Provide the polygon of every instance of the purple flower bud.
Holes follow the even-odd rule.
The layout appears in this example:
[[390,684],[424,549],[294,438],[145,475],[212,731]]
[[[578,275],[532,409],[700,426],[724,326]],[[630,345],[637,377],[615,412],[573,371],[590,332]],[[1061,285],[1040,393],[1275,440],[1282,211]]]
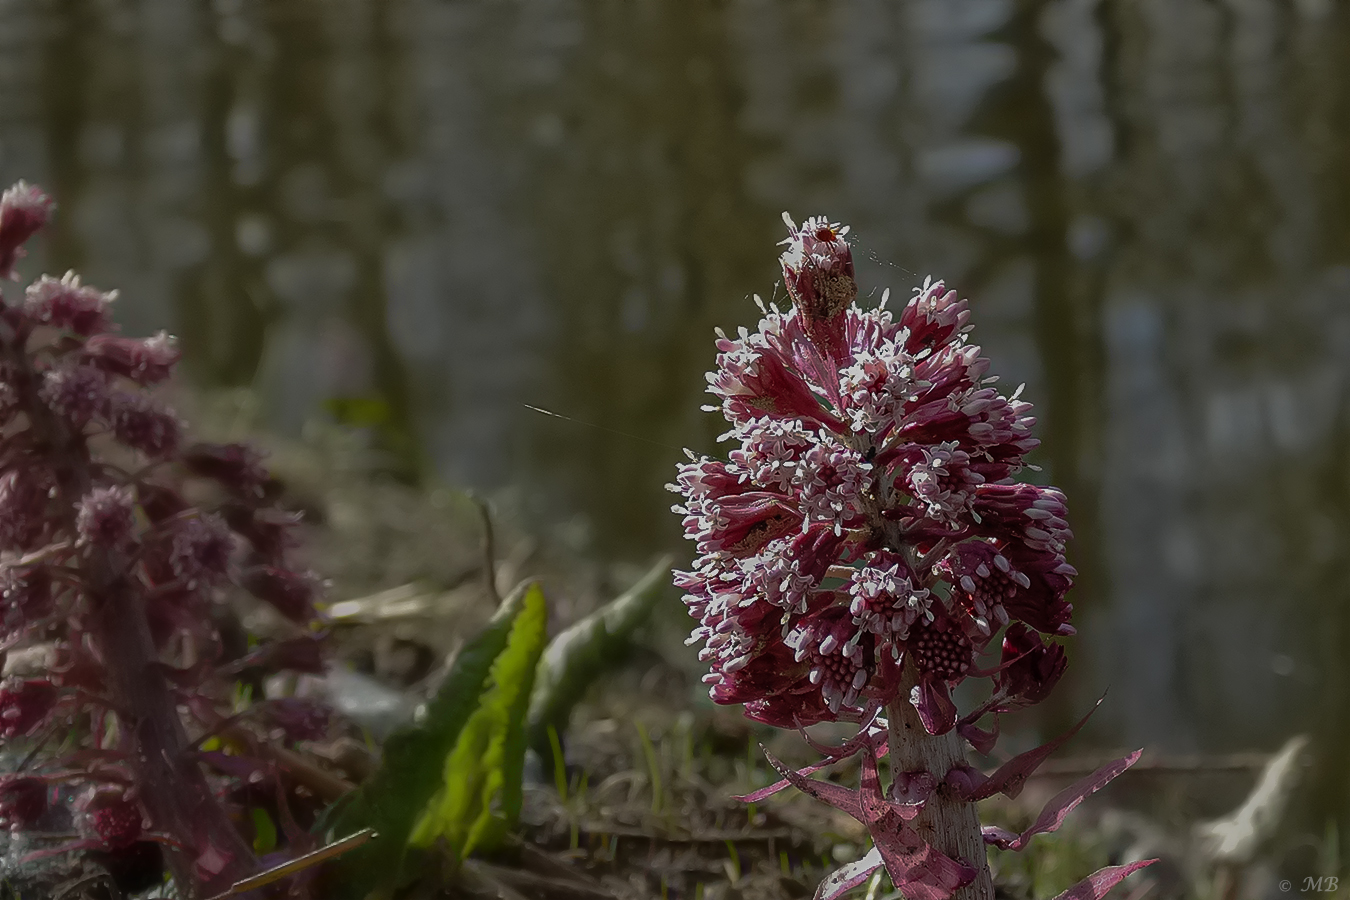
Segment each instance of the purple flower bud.
[[123,376],[146,386],[160,383],[169,377],[180,357],[175,340],[166,332],[162,331],[153,337],[143,339],[129,338],[113,334],[94,334],[85,344],[83,350],[85,358],[92,364],[112,374]]
[[806,527],[806,530],[792,538],[784,555],[791,560],[797,573],[814,585],[818,585],[825,576],[830,566],[839,559],[840,553],[843,548],[843,537],[827,525],[817,523]]
[[739,552],[754,552],[773,539],[792,533],[800,527],[801,515],[784,502],[784,497],[768,492],[748,492],[725,497],[715,505],[712,518],[704,539],[700,541],[699,548],[705,552],[728,550]]
[[1066,636],[1076,633],[1069,623],[1073,607],[1064,599],[1072,585],[1072,578],[1078,573],[1064,559],[1061,552],[1033,549],[1013,544],[1006,548],[1005,552],[1020,589],[1003,603],[1010,617],[1023,622],[1042,633]]
[[114,433],[121,443],[144,454],[151,459],[162,459],[173,454],[177,449],[181,432],[181,424],[172,411],[161,406],[145,394],[135,392],[115,391],[109,397],[107,416]]
[[238,443],[225,444],[199,443],[186,448],[182,455],[183,462],[194,473],[218,481],[228,490],[244,496],[258,496],[268,476],[263,466],[261,453],[250,445]]
[[53,203],[41,190],[20,181],[0,194],[0,279],[15,279],[14,265],[26,254],[22,245],[48,222]]
[[79,502],[76,525],[82,543],[105,548],[123,548],[135,538],[135,498],[132,489],[126,486],[115,485],[107,487],[96,487]]
[[79,821],[81,830],[109,850],[123,850],[140,840],[144,832],[144,817],[139,803],[120,788],[105,787],[91,790],[78,800],[76,805],[81,814]]
[[788,248],[780,258],[787,288],[808,337],[830,357],[841,361],[847,352],[844,330],[844,312],[858,295],[850,246],[844,239],[847,229],[822,217],[809,218],[798,229],[784,213],[789,229],[789,238],[784,242]]
[[117,291],[103,292],[91,287],[81,285],[79,275],[68,271],[60,280],[45,275],[27,288],[25,309],[36,322],[87,336],[110,329],[109,306],[116,299]]
[[1062,676],[1068,662],[1062,647],[1057,644],[1046,644],[1033,630],[1019,623],[1015,623],[1006,630],[1002,646],[1002,668],[996,680],[999,686],[1012,702],[1004,706],[1009,709],[1035,704],[1044,699]]
[[240,584],[254,596],[266,602],[292,621],[303,622],[313,618],[317,586],[313,577],[275,566],[265,565],[248,568],[241,575]]
[[43,679],[22,680],[10,679],[0,683],[0,737],[7,739],[30,734],[43,724],[57,702],[59,692],[50,681]]
[[807,665],[809,683],[817,688],[831,713],[838,714],[842,707],[854,707],[871,677],[874,664],[874,637],[858,629],[847,609],[838,605],[831,605],[806,616],[784,639],[784,644],[793,649],[795,661]]
[[61,365],[46,372],[39,392],[41,397],[53,411],[67,419],[74,427],[81,428],[93,419],[104,415],[108,405],[108,376],[90,365]]
[[[776,709],[765,698],[775,698],[791,693],[794,688],[806,683],[806,668],[796,660],[793,650],[781,641],[767,643],[762,652],[742,665],[715,665],[713,673],[703,679],[713,685],[709,693],[716,702],[727,704],[760,701],[765,704],[765,712],[771,715]],[[801,693],[810,694],[819,700],[820,692],[808,687],[808,691]],[[800,704],[785,704],[790,711]],[[821,710],[828,714],[820,700]],[[820,721],[808,718],[807,722]]]
[[1063,494],[1053,488],[1046,488],[1028,484],[991,484],[981,486],[976,493],[974,511],[980,516],[982,527],[992,535],[1013,544],[1061,554],[1066,543],[1072,536],[1064,517],[1066,513]]
[[906,642],[906,648],[921,675],[949,682],[959,680],[970,670],[973,658],[974,648],[970,639],[963,634],[959,626],[945,617],[939,617],[931,622],[921,620]]
[[959,297],[955,291],[947,290],[943,281],[927,280],[912,302],[907,304],[900,317],[900,325],[908,331],[905,347],[912,354],[946,345],[967,327],[970,317],[967,302]]
[[719,369],[708,376],[709,392],[722,399],[725,413],[731,422],[746,422],[768,414],[774,417],[798,418],[816,422],[838,429],[841,421],[820,403],[805,380],[778,351],[764,343],[754,344],[744,339],[738,340],[722,337],[717,341]]
[[202,514],[179,521],[171,534],[168,561],[174,575],[191,587],[200,582],[210,583],[224,577],[228,572],[234,549],[233,535],[228,526],[218,515]]
[[853,570],[849,587],[850,611],[856,625],[875,634],[903,640],[914,623],[929,614],[932,598],[928,589],[915,586],[915,577],[902,557],[890,551],[881,550],[868,554],[863,565]]

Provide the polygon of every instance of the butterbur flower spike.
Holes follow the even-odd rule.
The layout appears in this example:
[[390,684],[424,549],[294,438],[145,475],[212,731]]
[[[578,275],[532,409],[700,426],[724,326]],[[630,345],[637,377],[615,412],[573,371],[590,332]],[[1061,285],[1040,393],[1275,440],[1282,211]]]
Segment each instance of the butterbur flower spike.
[[[22,832],[47,812],[55,782],[80,791],[74,810],[79,839],[33,851],[28,860],[81,850],[120,851],[145,840],[160,844],[180,897],[198,900],[254,878],[263,868],[234,822],[248,817],[235,799],[252,784],[237,773],[267,771],[280,797],[290,796],[283,772],[243,755],[217,754],[215,772],[195,744],[230,723],[262,740],[308,740],[326,733],[326,711],[307,701],[271,700],[237,717],[235,678],[244,667],[263,673],[281,670],[322,671],[323,662],[316,620],[317,580],[292,566],[296,517],[268,504],[261,455],[246,445],[188,444],[180,421],[148,388],[169,379],[179,354],[168,334],[139,339],[117,334],[110,318],[114,294],[97,290],[71,274],[39,277],[20,297],[0,296],[0,597],[3,601],[3,651],[41,641],[51,659],[46,673],[0,681],[0,740],[30,745],[34,764],[0,778],[0,825]],[[256,645],[246,657],[228,660],[215,621],[229,593],[251,593],[292,622],[290,638]],[[0,278],[10,278],[26,241],[44,225],[53,206],[41,191],[21,182],[0,196]],[[61,720],[80,721],[85,743],[57,754],[35,737]],[[215,482],[215,491],[180,490],[190,477]],[[225,496],[217,508],[200,508],[188,496]]]
[[[836,720],[861,722],[863,731],[840,750],[863,755],[863,786],[857,793],[805,777],[842,756],[794,773],[773,761],[785,780],[745,798],[761,799],[789,783],[859,818],[873,835],[874,852],[826,880],[817,897],[838,897],[883,864],[906,898],[988,900],[994,895],[974,801],[1000,791],[1011,794],[1066,736],[1018,758],[988,779],[965,763],[967,742],[986,754],[998,736],[998,716],[1043,700],[1064,672],[1065,656],[1056,639],[1073,635],[1067,594],[1076,573],[1064,556],[1070,535],[1065,498],[1057,489],[1019,481],[1027,454],[1037,446],[1029,402],[998,390],[971,332],[968,304],[940,281],[926,280],[899,312],[861,308],[846,228],[821,217],[796,224],[785,215],[789,231],[781,261],[791,309],[764,306],[757,330],[717,335],[717,368],[706,377],[733,444],[725,460],[690,455],[670,489],[682,496],[675,508],[699,554],[689,571],[675,573],[710,671],[704,679],[715,702],[742,705],[751,719],[788,729]],[[1081,800],[1127,768],[1138,755],[1109,766],[1054,800],[1033,829],[1019,836],[990,832],[988,841],[1020,850],[1033,835],[1054,829]],[[1139,864],[1099,872],[1064,895],[1079,900],[1101,896]],[[962,716],[952,691],[969,678],[989,684],[988,700]],[[897,777],[885,792],[879,786],[875,758],[888,751]],[[990,648],[1002,650],[997,665],[977,665]],[[886,710],[883,747],[876,710]]]

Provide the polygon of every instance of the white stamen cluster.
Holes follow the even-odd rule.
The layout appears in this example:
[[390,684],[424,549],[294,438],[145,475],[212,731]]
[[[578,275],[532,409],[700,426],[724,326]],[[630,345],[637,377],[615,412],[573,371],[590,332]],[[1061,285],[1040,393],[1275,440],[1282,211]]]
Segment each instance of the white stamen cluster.
[[907,637],[912,624],[921,617],[932,619],[932,596],[928,589],[915,587],[903,562],[892,555],[875,554],[879,558],[875,564],[862,566],[854,570],[848,588],[851,599],[849,610],[860,630],[902,641]]

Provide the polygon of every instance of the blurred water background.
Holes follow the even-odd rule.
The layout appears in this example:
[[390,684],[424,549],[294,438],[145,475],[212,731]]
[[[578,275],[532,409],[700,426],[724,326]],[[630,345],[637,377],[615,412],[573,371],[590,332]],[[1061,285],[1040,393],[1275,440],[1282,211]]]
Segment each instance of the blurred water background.
[[[0,181],[36,180],[57,196],[61,214],[25,270],[78,268],[92,284],[122,289],[119,318],[132,334],[168,328],[183,339],[190,376],[202,385],[255,387],[275,428],[291,432],[316,414],[376,425],[395,473],[517,493],[540,526],[567,534],[581,552],[638,561],[681,543],[665,485],[683,446],[713,453],[720,422],[699,411],[714,325],[754,324],[750,293],[773,294],[782,210],[852,223],[864,290],[889,286],[902,298],[930,272],[972,296],[977,335],[1006,381],[1024,382],[1040,416],[1040,465],[1071,499],[1080,634],[1059,718],[1112,687],[1094,730],[1098,744],[1204,752],[1275,748],[1293,731],[1311,731],[1333,757],[1350,747],[1350,6],[1342,0],[624,0],[0,0]],[[1326,767],[1327,807],[1350,800],[1350,769]],[[611,430],[544,417],[526,403]]]

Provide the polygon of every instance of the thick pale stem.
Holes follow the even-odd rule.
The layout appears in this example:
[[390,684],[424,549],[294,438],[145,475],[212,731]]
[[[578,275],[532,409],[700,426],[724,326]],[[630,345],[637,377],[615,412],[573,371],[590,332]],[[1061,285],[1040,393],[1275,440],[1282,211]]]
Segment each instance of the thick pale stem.
[[[938,786],[914,824],[921,837],[933,847],[954,859],[974,867],[978,873],[973,882],[953,894],[953,900],[993,900],[994,892],[979,820],[975,805],[955,797],[945,782],[946,775],[954,766],[967,762],[964,740],[953,729],[942,735],[932,735],[927,732],[909,698],[918,680],[913,663],[906,657],[901,687],[895,700],[887,707],[889,752],[893,772],[930,772]],[[920,565],[911,546],[897,524],[881,515],[879,505],[871,509],[871,520],[884,536],[888,548],[903,555],[914,572],[929,571],[932,565]],[[873,487],[877,496],[889,499],[890,485],[879,475]],[[942,543],[929,552],[927,560],[936,560],[946,546]]]
[[978,873],[974,881],[954,894],[954,900],[993,900],[994,893],[979,821],[975,805],[955,797],[943,780],[952,767],[967,761],[963,741],[954,729],[942,735],[928,735],[912,703],[907,700],[912,683],[912,667],[906,666],[905,686],[900,695],[888,708],[890,760],[893,772],[929,771],[939,785],[914,823],[921,837],[935,848],[956,860],[975,867]]

